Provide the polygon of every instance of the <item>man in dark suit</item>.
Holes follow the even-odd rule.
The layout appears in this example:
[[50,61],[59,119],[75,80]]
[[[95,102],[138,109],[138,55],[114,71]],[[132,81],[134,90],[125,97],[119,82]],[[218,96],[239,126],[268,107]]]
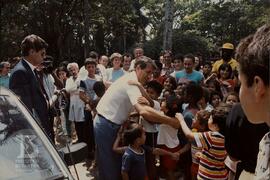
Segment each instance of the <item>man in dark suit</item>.
[[46,55],[46,49],[48,45],[43,39],[36,35],[30,35],[25,37],[21,44],[22,58],[18,64],[14,68],[11,73],[9,86],[12,91],[17,95],[18,95],[21,100],[26,106],[36,119],[47,134],[52,140],[53,134],[53,130],[49,122],[49,101],[42,83],[38,78],[36,71],[36,66],[42,63]]

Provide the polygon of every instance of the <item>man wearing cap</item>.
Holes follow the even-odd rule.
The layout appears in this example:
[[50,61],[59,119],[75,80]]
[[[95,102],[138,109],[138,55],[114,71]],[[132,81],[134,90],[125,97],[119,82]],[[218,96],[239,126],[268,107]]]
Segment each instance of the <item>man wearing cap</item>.
[[233,71],[237,70],[238,64],[238,62],[234,59],[232,57],[233,55],[234,45],[230,43],[227,43],[223,44],[223,45],[221,49],[221,55],[222,59],[219,60],[214,63],[212,69],[212,74],[213,72],[217,73],[220,66],[221,65],[224,63],[228,63],[232,68]]

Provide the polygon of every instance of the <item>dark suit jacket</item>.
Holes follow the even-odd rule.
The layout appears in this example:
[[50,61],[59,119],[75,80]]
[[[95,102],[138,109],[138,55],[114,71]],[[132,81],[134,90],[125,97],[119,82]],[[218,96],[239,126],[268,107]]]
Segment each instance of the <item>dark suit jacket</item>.
[[30,67],[25,60],[22,59],[14,68],[11,73],[10,80],[9,88],[17,95],[18,95],[21,100],[26,106],[29,110],[30,112],[34,113],[35,116],[38,116],[39,121],[41,125],[47,134],[51,137],[52,133],[52,127],[50,127],[49,122],[49,111],[48,109],[46,100],[43,94],[38,81],[36,77]]
[[251,173],[254,173],[256,165],[257,159],[257,155],[259,151],[259,143],[265,134],[269,131],[269,127],[265,123],[261,124],[254,124],[250,123],[245,115],[240,103],[234,105],[232,109],[227,118],[226,124],[225,137],[225,147],[228,154],[232,157],[242,161],[241,164],[241,168]]

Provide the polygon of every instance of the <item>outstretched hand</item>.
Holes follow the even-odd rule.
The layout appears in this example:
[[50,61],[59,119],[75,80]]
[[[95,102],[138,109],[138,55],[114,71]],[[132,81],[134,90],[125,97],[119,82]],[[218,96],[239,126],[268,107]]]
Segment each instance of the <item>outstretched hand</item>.
[[141,84],[137,81],[133,80],[129,80],[128,83],[130,85],[140,86]]
[[182,114],[180,113],[176,113],[175,117],[180,121],[184,121],[184,118]]

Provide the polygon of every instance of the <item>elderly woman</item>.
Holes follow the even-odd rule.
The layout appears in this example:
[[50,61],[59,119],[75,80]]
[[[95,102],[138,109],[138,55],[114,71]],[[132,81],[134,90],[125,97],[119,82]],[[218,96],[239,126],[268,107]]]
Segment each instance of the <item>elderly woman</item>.
[[69,63],[67,66],[68,71],[70,72],[70,77],[67,79],[65,88],[66,90],[70,95],[70,106],[68,119],[71,121],[74,121],[75,125],[76,132],[78,137],[78,142],[83,142],[83,136],[81,132],[83,132],[81,130],[85,120],[84,115],[84,109],[85,105],[83,101],[80,99],[79,94],[79,87],[81,79],[78,77],[79,69],[78,64],[74,62],[73,63]]
[[113,66],[112,68],[106,69],[106,80],[105,78],[104,83],[107,88],[114,82],[118,79],[125,74],[125,72],[121,67],[122,59],[122,55],[118,53],[113,53],[110,58],[111,61]]

